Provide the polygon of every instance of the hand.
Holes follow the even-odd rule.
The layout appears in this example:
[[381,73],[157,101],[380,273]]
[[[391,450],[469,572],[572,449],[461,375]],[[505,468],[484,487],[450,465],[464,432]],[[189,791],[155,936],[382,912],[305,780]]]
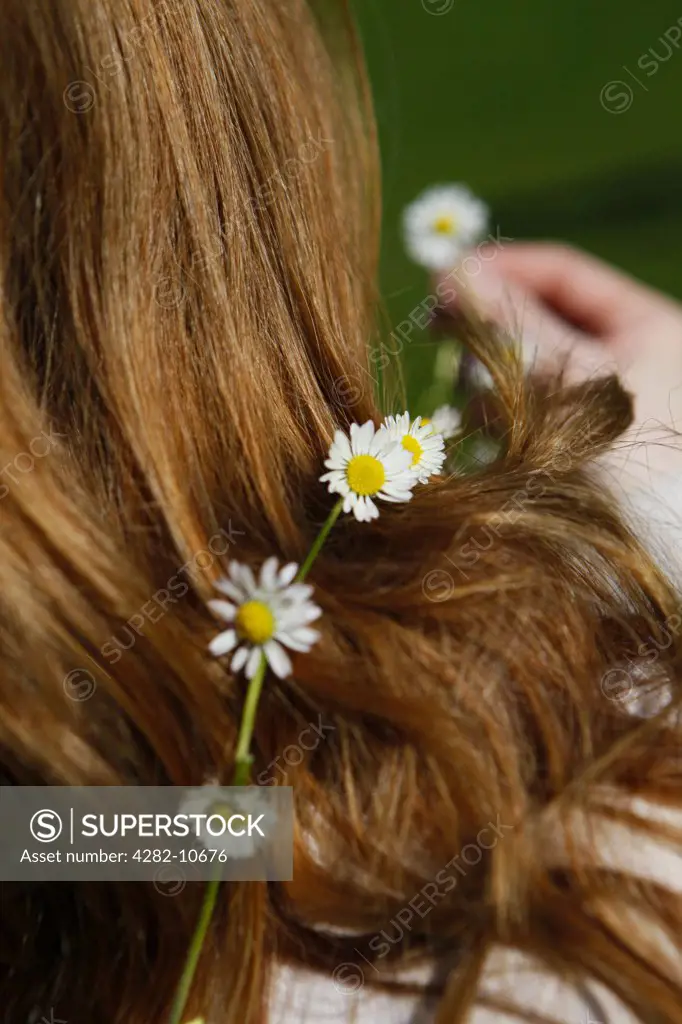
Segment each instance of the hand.
[[567,246],[537,243],[513,243],[501,249],[491,247],[486,260],[476,261],[476,271],[468,274],[461,268],[447,277],[448,286],[476,303],[484,317],[496,322],[521,341],[525,364],[539,371],[566,368],[567,380],[574,381],[601,374],[617,372],[635,401],[635,422],[626,439],[647,442],[646,460],[635,458],[633,462],[664,471],[682,473],[682,444],[669,433],[682,429],[682,305],[593,257]]

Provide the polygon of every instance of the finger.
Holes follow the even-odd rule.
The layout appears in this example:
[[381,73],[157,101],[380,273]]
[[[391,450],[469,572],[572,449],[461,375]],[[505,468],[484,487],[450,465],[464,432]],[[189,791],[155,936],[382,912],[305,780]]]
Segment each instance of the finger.
[[622,272],[613,268],[595,257],[564,245],[535,243],[515,243],[498,250],[493,262],[497,273],[529,292],[556,312],[560,317],[587,332],[605,339],[631,325],[634,319],[647,314],[651,308],[652,301],[662,301],[663,297]]
[[461,299],[475,304],[483,318],[500,325],[509,336],[520,342],[524,366],[536,373],[553,373],[564,369],[568,381],[582,380],[597,374],[613,372],[613,360],[602,345],[565,321],[528,291],[498,272],[498,267],[488,264],[479,268],[475,274],[466,274],[461,267],[456,276],[458,293]]

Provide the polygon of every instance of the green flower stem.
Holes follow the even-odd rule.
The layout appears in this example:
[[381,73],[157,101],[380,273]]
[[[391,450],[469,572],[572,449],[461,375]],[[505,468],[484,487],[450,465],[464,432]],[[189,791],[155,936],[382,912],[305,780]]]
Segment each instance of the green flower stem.
[[[215,907],[221,880],[218,875],[209,881],[206,887],[200,912],[176,994],[171,1013],[169,1024],[181,1024],[182,1018],[212,915]],[[244,786],[248,784],[252,760],[250,748],[258,704],[262,690],[267,664],[265,655],[261,653],[261,658],[255,674],[249,683],[240,727],[235,756],[235,769],[231,785],[236,786]]]
[[265,654],[261,653],[260,661],[255,674],[249,683],[241,722],[235,755],[235,770],[231,786],[243,786],[248,785],[252,760],[250,749],[258,705],[263,685],[267,664]]
[[296,577],[296,582],[303,582],[319,553],[328,535],[342,511],[344,498],[341,498],[336,504],[322,527]]
[[184,1011],[201,953],[203,945],[216,903],[221,878],[217,875],[209,881],[206,887],[198,921],[190,945],[171,1011],[169,1024],[181,1024]]
[[[169,1024],[182,1024],[182,1017],[192,985],[205,939],[215,907],[221,880],[217,875],[207,884],[200,912],[173,1004]],[[249,784],[252,759],[250,750],[258,706],[266,673],[267,663],[265,655],[261,653],[261,658],[255,674],[249,682],[240,726],[235,755],[235,768],[231,786],[244,786]],[[302,582],[306,577],[343,508],[343,497],[333,508],[321,529],[296,577],[296,582]]]

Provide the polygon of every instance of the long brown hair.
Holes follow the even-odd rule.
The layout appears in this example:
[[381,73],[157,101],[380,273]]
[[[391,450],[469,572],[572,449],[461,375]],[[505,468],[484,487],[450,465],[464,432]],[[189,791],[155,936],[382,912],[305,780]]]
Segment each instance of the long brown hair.
[[[244,683],[205,653],[216,627],[204,604],[228,556],[256,564],[269,554],[300,560],[330,506],[317,477],[335,425],[380,418],[367,357],[375,319],[376,161],[371,114],[345,5],[327,5],[319,18],[303,0],[99,0],[4,0],[0,12],[0,365],[0,754],[5,784],[194,784],[229,775]],[[513,354],[473,326],[469,339],[494,374],[503,454],[488,470],[423,486],[408,507],[386,507],[375,524],[342,520],[310,576],[323,611],[323,640],[284,683],[268,679],[255,734],[255,779],[294,786],[297,828],[293,883],[226,885],[193,993],[193,1011],[232,1024],[263,1020],[269,972],[276,958],[327,972],[364,957],[382,968],[434,957],[449,966],[432,987],[441,1024],[461,1020],[475,1003],[486,957],[497,945],[527,952],[572,982],[597,979],[647,1021],[682,1021],[682,981],[654,948],[645,926],[665,930],[679,950],[681,899],[601,860],[575,823],[617,819],[643,835],[663,835],[663,827],[636,817],[625,796],[680,805],[680,746],[668,713],[641,723],[602,681],[662,637],[678,598],[590,477],[589,466],[629,425],[631,402],[614,378],[573,388],[524,380]],[[202,896],[193,885],[171,898],[145,885],[4,885],[0,1001],[7,1024],[55,1018],[132,1024],[164,1020]],[[430,882],[440,886],[431,910],[395,939],[388,925]],[[680,694],[680,645],[676,635],[655,660],[656,679]],[[450,889],[439,876],[468,847],[474,849]],[[298,742],[313,727],[320,742]]]

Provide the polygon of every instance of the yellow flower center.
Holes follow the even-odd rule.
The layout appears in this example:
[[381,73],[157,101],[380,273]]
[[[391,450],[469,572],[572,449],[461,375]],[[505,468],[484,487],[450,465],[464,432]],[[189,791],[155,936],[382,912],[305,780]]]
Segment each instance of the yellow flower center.
[[378,493],[384,485],[386,479],[384,467],[378,459],[369,455],[356,455],[350,459],[346,471],[347,482],[352,490],[357,494],[363,496],[370,496]]
[[208,816],[216,815],[224,820],[226,824],[234,813],[234,810],[230,806],[223,802],[217,802],[212,804],[208,810]]
[[408,434],[403,437],[402,442],[402,447],[413,455],[412,462],[412,466],[416,466],[419,462],[423,453],[423,448],[417,439],[411,435]]
[[275,631],[275,618],[269,607],[261,601],[253,600],[244,603],[238,610],[235,620],[235,627],[240,637],[256,645],[265,643],[272,637]]
[[434,220],[433,225],[433,229],[437,234],[446,235],[451,235],[455,233],[456,229],[456,221],[454,217],[450,215],[441,215]]

